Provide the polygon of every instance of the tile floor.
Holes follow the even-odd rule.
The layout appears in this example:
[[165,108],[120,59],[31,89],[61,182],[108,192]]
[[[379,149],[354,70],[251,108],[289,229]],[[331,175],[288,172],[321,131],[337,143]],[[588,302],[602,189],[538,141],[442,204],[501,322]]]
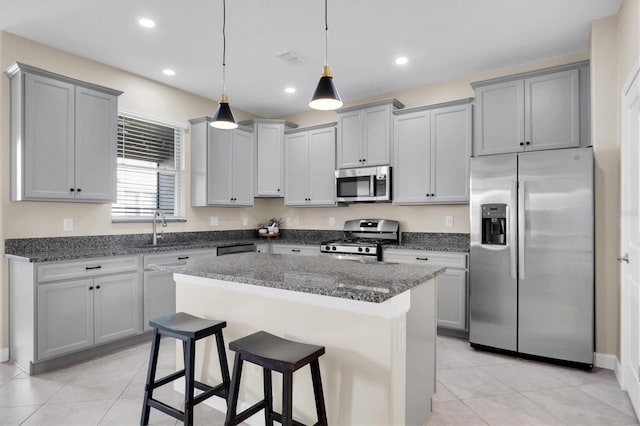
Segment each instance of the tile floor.
[[[434,412],[427,425],[627,425],[638,424],[626,393],[620,391],[612,371],[597,369],[587,372],[528,361],[472,350],[465,341],[446,337],[438,337],[437,392],[434,399]],[[0,363],[0,425],[137,425],[139,421],[149,348],[148,344],[141,344],[112,354],[66,368],[30,377],[9,363]],[[195,414],[196,425],[223,425],[223,414],[200,403]],[[175,344],[162,344],[158,374],[168,374],[175,366]],[[157,391],[162,399],[172,404],[181,405],[182,396],[167,386]],[[152,409],[150,425],[175,425],[176,420]]]

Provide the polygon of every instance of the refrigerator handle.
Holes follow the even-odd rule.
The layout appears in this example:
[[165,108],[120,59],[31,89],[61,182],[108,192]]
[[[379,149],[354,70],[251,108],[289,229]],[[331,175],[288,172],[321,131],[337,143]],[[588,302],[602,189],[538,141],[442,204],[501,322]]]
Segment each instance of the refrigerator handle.
[[518,181],[512,181],[510,191],[510,201],[507,207],[507,215],[509,226],[508,234],[509,232],[510,268],[510,275],[512,279],[516,279],[517,269],[517,219],[517,215],[515,206],[517,206],[517,195]]
[[520,180],[518,187],[518,227],[519,231],[518,238],[518,256],[519,264],[518,266],[520,279],[525,279],[525,240],[526,236],[525,219],[526,185],[526,181]]

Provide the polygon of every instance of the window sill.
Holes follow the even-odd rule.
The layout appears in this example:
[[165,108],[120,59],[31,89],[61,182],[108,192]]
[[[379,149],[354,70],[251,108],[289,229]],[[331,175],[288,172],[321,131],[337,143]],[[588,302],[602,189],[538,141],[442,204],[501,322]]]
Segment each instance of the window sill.
[[[153,218],[112,218],[112,223],[153,223]],[[186,222],[186,218],[166,218],[166,223],[175,223]]]

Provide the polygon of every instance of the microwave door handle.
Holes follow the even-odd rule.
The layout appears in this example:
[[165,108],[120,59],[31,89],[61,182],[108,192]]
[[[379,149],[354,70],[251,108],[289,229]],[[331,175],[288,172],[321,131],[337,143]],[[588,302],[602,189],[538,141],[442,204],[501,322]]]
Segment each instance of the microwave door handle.
[[376,175],[371,175],[369,181],[370,185],[369,192],[370,196],[372,196],[372,197],[376,195],[375,192],[375,187]]

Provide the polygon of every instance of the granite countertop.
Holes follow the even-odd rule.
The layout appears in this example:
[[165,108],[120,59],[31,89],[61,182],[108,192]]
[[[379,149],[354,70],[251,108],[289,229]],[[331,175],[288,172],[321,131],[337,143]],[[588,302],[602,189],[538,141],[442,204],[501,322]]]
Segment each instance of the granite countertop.
[[444,272],[446,268],[421,265],[375,263],[341,260],[323,256],[313,257],[250,253],[242,253],[233,255],[207,259],[193,259],[173,265],[149,265],[149,269],[246,284],[376,303],[383,302]]

